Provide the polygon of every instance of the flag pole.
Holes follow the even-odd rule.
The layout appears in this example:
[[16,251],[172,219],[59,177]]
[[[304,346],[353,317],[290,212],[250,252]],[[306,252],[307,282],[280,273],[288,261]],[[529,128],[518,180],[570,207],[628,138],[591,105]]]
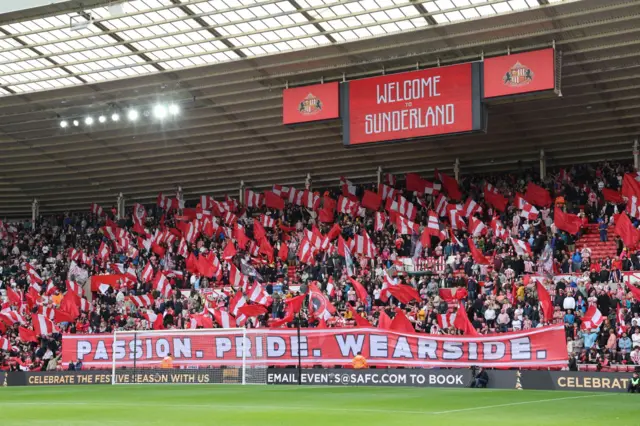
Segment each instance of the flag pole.
[[297,340],[298,348],[297,352],[298,358],[298,373],[297,377],[299,387],[301,384],[301,371],[302,367],[301,362],[301,345],[300,341],[301,337],[301,315],[300,311],[298,311],[297,322],[296,320],[297,328]]

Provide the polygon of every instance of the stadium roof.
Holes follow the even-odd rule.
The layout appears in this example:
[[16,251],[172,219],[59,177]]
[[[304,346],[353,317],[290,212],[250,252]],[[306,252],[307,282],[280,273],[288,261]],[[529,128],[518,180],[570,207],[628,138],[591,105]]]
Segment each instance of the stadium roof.
[[[545,148],[550,165],[609,159],[631,159],[631,142],[640,131],[639,47],[640,9],[636,0],[583,0],[578,2],[446,0],[427,1],[369,0],[340,2],[344,9],[329,0],[265,1],[143,1],[124,4],[126,14],[113,20],[103,6],[88,11],[96,20],[78,33],[65,30],[72,13],[51,5],[48,17],[13,23],[0,22],[2,54],[0,76],[6,96],[0,98],[0,215],[26,215],[35,196],[44,212],[87,208],[91,201],[112,205],[118,192],[124,192],[128,200],[151,201],[161,191],[169,193],[181,184],[188,199],[204,194],[236,194],[240,180],[259,191],[273,183],[302,185],[308,172],[316,185],[335,185],[340,174],[357,181],[372,181],[379,165],[391,172],[430,172],[436,167],[449,171],[459,157],[462,173],[516,168],[518,160],[537,162],[539,150]],[[484,57],[547,47],[555,43],[562,60],[562,97],[496,105],[490,107],[488,134],[347,150],[342,147],[340,122],[289,128],[280,124],[283,87],[365,77],[480,59]],[[144,117],[135,124],[125,121],[61,129],[59,122],[136,108],[146,112],[157,102],[175,102],[182,110],[180,118],[162,123]],[[14,68],[26,64],[7,54],[27,55],[33,69]],[[212,14],[213,3],[226,12]],[[251,10],[242,2],[263,8]],[[43,90],[68,85],[61,90]],[[45,17],[48,8],[37,12]]]

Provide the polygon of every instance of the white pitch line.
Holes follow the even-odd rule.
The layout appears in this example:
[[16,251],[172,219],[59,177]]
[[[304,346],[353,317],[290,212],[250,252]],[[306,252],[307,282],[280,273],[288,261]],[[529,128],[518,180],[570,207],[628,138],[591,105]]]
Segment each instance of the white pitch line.
[[453,413],[488,409],[506,407],[521,405],[540,403],[576,399],[589,398],[596,397],[604,395],[599,393],[597,394],[570,397],[554,398],[538,400],[509,403],[493,405],[466,408],[450,410],[435,412],[430,412],[429,414],[437,415]]
[[[155,407],[184,408],[232,409],[251,410],[262,410],[266,411],[273,410],[319,410],[333,412],[387,413],[396,414],[439,415],[460,412],[489,409],[496,408],[538,403],[596,397],[604,395],[599,393],[590,395],[536,400],[484,406],[434,412],[430,411],[406,410],[392,410],[357,408],[342,408],[310,406],[276,405],[267,405],[203,404],[168,404],[146,403],[129,403],[111,402],[109,401],[92,403],[86,402],[62,402],[50,404],[58,406],[92,406],[96,404],[104,404],[119,407]],[[49,404],[44,404],[40,402],[5,402],[0,402],[0,407],[17,406],[36,406],[43,407]]]

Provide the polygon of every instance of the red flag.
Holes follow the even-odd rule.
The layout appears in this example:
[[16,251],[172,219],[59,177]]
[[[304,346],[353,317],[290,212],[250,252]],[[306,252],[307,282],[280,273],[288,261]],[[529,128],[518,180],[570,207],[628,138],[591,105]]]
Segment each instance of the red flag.
[[629,282],[625,280],[625,284],[636,300],[636,301],[640,301],[640,289],[636,287],[632,284]]
[[73,292],[68,291],[64,296],[60,304],[60,310],[64,311],[72,317],[72,321],[76,319],[80,315],[79,308],[80,301],[78,295]]
[[288,255],[289,249],[288,251],[288,246],[285,242],[281,242],[279,251],[278,252],[278,257],[282,262],[286,262],[288,259]]
[[75,321],[75,318],[73,314],[66,311],[65,310],[57,309],[54,314],[54,322],[59,323],[66,322],[70,323]]
[[247,318],[260,316],[268,312],[267,308],[264,306],[259,304],[255,304],[251,305],[246,304],[238,309],[238,313],[242,315],[243,313]]
[[244,227],[236,223],[236,224],[233,230],[233,236],[236,240],[240,249],[245,249],[246,246],[249,241],[249,239],[246,235],[244,231]]
[[197,314],[192,317],[195,321],[196,325],[201,327],[207,329],[213,328],[213,321],[211,317],[209,315],[205,314]]
[[615,224],[615,233],[619,235],[626,247],[630,248],[634,248],[638,243],[640,239],[640,231],[634,227],[631,221],[625,212],[621,212],[616,219]]
[[582,225],[581,219],[576,215],[563,212],[560,208],[556,207],[554,210],[554,223],[557,228],[565,231],[573,235],[577,233],[580,229]]
[[442,185],[450,199],[457,200],[462,200],[462,194],[459,188],[457,180],[445,174],[440,172],[436,168],[435,173],[435,177],[442,182]]
[[475,263],[482,264],[487,264],[491,263],[489,261],[475,245],[472,239],[473,238],[468,238],[468,242],[470,251],[473,259]]
[[268,241],[267,238],[263,238],[260,242],[259,251],[259,253],[267,257],[267,258],[270,263],[274,261],[273,250],[273,248]]
[[527,186],[526,191],[524,198],[529,202],[534,205],[547,207],[551,205],[552,201],[550,194],[547,190],[539,186],[529,182]]
[[153,242],[151,246],[151,250],[156,254],[161,257],[164,257],[166,252],[166,249],[163,247]]
[[37,336],[35,332],[34,331],[21,326],[19,328],[19,335],[20,339],[24,342],[38,342]]
[[323,223],[334,223],[334,213],[336,209],[336,201],[331,198],[327,196],[323,196],[323,207],[318,213],[318,220]]
[[236,254],[237,252],[234,244],[230,239],[223,252],[222,257],[223,260],[229,262]]
[[353,318],[356,323],[356,326],[361,327],[371,327],[371,325],[368,320],[363,317],[349,304],[347,304],[347,306],[351,313]]
[[544,316],[544,320],[549,323],[553,321],[553,306],[550,295],[547,290],[540,281],[536,281],[536,287],[538,295],[538,298],[542,307],[543,314]]
[[253,227],[254,239],[258,242],[259,242],[266,237],[266,232],[264,228],[260,222],[256,219],[254,219],[253,223]]
[[624,201],[620,192],[612,189],[607,188],[603,188],[602,191],[605,201],[607,201],[616,204],[620,204],[624,202]]
[[396,313],[391,323],[390,329],[402,333],[415,333],[415,329],[411,322],[406,316],[403,311],[403,310],[396,306],[395,311]]
[[367,303],[367,296],[368,294],[364,286],[356,280],[349,276],[350,277],[348,277],[355,290],[357,296],[359,300],[363,303]]
[[291,313],[294,314],[298,313],[302,308],[304,301],[306,297],[306,293],[302,295],[298,296],[287,299],[284,301],[287,306],[286,311]]
[[469,319],[466,311],[463,304],[460,302],[453,325],[458,329],[462,331],[464,335],[473,336],[477,336],[478,334],[476,330],[473,326]]
[[331,241],[339,236],[342,232],[340,225],[336,224],[335,223],[326,235],[326,236],[330,242]]
[[467,299],[468,295],[467,289],[463,287],[457,287],[455,288],[445,288],[439,289],[439,297],[449,304],[455,303],[461,300]]
[[187,271],[193,274],[198,273],[198,263],[196,258],[193,252],[189,254],[189,256],[186,261],[186,267]]
[[421,178],[418,174],[414,173],[407,173],[405,177],[406,181],[405,187],[409,191],[417,191],[420,195],[424,193],[427,182],[426,180]]
[[399,300],[401,303],[406,304],[412,301],[412,300],[421,301],[419,294],[416,289],[409,285],[398,284],[396,285],[392,285],[388,287],[388,291],[390,292],[392,296]]
[[392,321],[391,319],[384,310],[381,310],[379,315],[378,324],[378,328],[387,330],[391,330],[391,325]]
[[484,197],[487,204],[491,205],[497,210],[502,212],[506,209],[508,201],[507,199],[496,191],[494,187],[490,187],[487,183],[484,188]]
[[380,195],[374,192],[367,190],[365,190],[362,200],[361,206],[374,211],[378,210],[382,201]]
[[22,299],[21,294],[20,294],[12,289],[9,284],[6,287],[6,295],[8,300],[10,304],[21,305],[22,301]]
[[283,199],[271,191],[264,191],[264,201],[266,207],[271,208],[278,210],[284,210],[285,206],[285,203]]

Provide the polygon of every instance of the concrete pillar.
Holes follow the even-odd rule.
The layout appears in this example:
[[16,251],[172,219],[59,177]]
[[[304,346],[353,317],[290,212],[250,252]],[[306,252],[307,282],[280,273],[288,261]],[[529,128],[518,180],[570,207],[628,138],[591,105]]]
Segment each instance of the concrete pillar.
[[638,171],[640,165],[639,161],[640,149],[638,140],[637,137],[634,141],[633,146],[633,154],[634,168]]
[[455,162],[454,163],[454,176],[457,181],[459,181],[460,163],[459,158],[456,158]]
[[541,180],[544,180],[546,176],[546,158],[544,149],[542,149],[541,148],[539,157],[540,165],[540,176]]
[[123,193],[119,193],[118,197],[117,198],[117,215],[116,220],[120,220],[124,217],[125,209],[125,199]]
[[39,204],[38,200],[34,198],[32,204],[32,223],[35,224],[39,215]]
[[381,183],[382,183],[382,179],[383,173],[382,167],[379,166],[377,170],[377,180],[378,188]]
[[312,178],[310,173],[308,173],[305,180],[305,189],[311,191],[312,189]]
[[244,199],[244,191],[245,185],[243,180],[240,181],[239,192],[239,202],[243,204],[244,204],[245,200]]

